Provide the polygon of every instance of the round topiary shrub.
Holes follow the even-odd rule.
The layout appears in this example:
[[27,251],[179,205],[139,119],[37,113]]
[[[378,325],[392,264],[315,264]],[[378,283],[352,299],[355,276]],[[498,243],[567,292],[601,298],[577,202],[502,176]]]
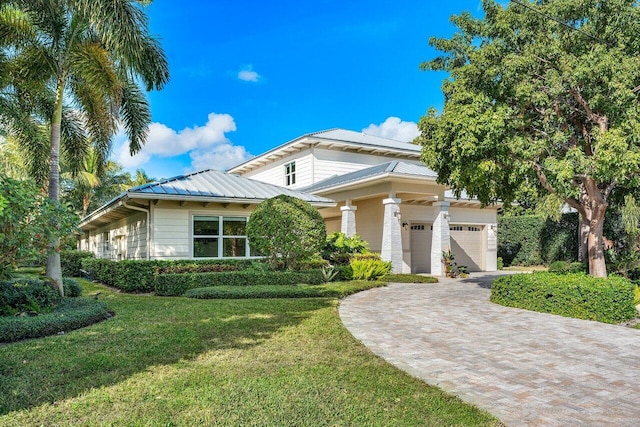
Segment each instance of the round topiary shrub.
[[282,195],[264,201],[257,205],[250,218],[247,227],[247,234],[253,248],[263,255],[268,256],[273,267],[282,267],[286,269],[296,269],[300,262],[316,254],[325,243],[326,233],[325,223],[318,211],[307,202],[290,196]]

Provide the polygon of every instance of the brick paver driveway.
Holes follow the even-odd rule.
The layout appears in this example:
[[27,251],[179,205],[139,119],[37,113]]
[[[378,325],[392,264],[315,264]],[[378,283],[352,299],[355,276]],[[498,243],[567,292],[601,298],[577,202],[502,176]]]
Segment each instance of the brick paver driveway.
[[489,285],[495,276],[478,274],[464,280],[443,280],[438,284],[393,284],[354,295],[342,301],[339,311],[343,322],[350,332],[374,352],[396,366],[423,380],[491,412],[509,426],[567,426],[572,425],[595,426],[640,426],[640,330],[504,307],[489,302]]

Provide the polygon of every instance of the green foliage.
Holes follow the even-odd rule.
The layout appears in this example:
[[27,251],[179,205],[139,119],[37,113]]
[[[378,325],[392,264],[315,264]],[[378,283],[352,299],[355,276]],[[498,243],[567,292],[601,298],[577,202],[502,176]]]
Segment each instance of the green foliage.
[[46,254],[51,250],[58,250],[58,247],[50,248],[51,243],[57,238],[73,233],[79,220],[63,206],[44,197],[33,181],[18,181],[0,175],[0,192],[4,197],[6,204],[0,215],[0,280],[8,278],[18,262],[29,260]]
[[78,329],[106,319],[110,316],[104,303],[93,299],[77,298],[69,298],[62,301],[52,312],[34,317],[0,317],[0,342],[13,342],[25,339],[47,336]]
[[635,284],[634,291],[634,305],[640,305],[640,286],[636,285]]
[[78,282],[74,279],[65,277],[63,280],[64,293],[65,297],[69,298],[78,297],[82,295],[82,289]]
[[80,271],[82,268],[82,259],[87,258],[93,258],[95,257],[94,253],[89,251],[69,250],[62,250],[61,253],[61,262],[62,272],[63,276],[70,277],[80,277]]
[[573,261],[577,260],[577,231],[578,227],[576,214],[563,214],[559,222],[555,222],[549,219],[545,220],[541,216],[527,215],[512,217],[498,217],[498,256],[502,258],[505,265],[538,265],[552,262],[556,260]]
[[379,278],[378,280],[384,282],[409,283],[438,283],[438,279],[434,277],[430,276],[426,276],[415,274],[388,274]]
[[220,286],[250,286],[258,284],[263,285],[290,285],[305,284],[316,285],[324,282],[321,271],[319,270],[312,270],[308,271],[278,271],[264,272],[242,271],[214,273],[202,273],[157,275],[155,283],[155,293],[159,296],[179,296],[184,294],[187,290],[196,288]]
[[369,246],[367,242],[361,239],[359,235],[355,235],[351,237],[347,237],[343,232],[333,232],[327,236],[325,243],[321,250],[321,257],[334,264],[341,265],[345,265],[349,264],[352,255],[358,253],[365,253],[369,252]]
[[597,278],[582,274],[559,274],[544,272],[531,273],[500,277],[493,282],[491,289],[491,301],[502,305],[590,320],[594,320],[607,323],[617,323],[629,320],[637,316],[637,312],[634,305],[633,285],[626,279],[616,276],[612,276],[608,278]]
[[250,267],[254,261],[248,260],[146,260],[125,260],[117,262],[108,259],[84,258],[80,261],[84,270],[88,271],[90,276],[100,282],[127,292],[142,293],[155,291],[155,281],[157,275],[210,272],[228,272]]
[[329,265],[327,266],[323,266],[321,269],[322,277],[324,282],[330,282],[334,280],[335,280],[339,273],[333,265]]
[[497,257],[497,269],[499,270],[503,270],[504,266],[503,258],[501,257]]
[[[524,7],[518,2],[499,3],[493,0],[483,1],[483,18],[476,18],[467,13],[451,18],[459,30],[451,39],[432,38],[429,43],[443,54],[421,65],[423,69],[449,73],[442,87],[446,101],[441,114],[432,109],[420,121],[422,156],[426,164],[438,173],[438,181],[451,186],[458,196],[463,191],[485,204],[515,201],[525,187],[535,187],[540,193],[551,194],[576,208],[594,236],[589,253],[591,274],[606,276],[600,227],[606,215],[607,199],[614,188],[625,194],[640,185],[640,112],[636,90],[640,77],[640,43],[636,36],[640,31],[640,6],[635,1],[615,0],[605,2],[552,0],[541,2],[526,2],[532,7]],[[557,20],[571,24],[559,26]]]
[[548,271],[559,274],[567,274],[582,273],[586,273],[587,268],[586,264],[579,262],[574,262],[570,263],[565,261],[553,261],[549,266]]
[[352,271],[352,280],[377,280],[381,277],[390,273],[391,269],[391,263],[376,259],[353,259],[350,264]]
[[330,297],[337,298],[341,298],[370,288],[385,286],[384,282],[366,281],[352,281],[344,283],[336,282],[320,285],[293,285],[289,286],[275,285],[228,286],[220,286],[191,289],[185,292],[183,296],[188,298],[205,299],[236,299],[259,298],[315,298],[319,297],[326,298]]
[[23,313],[38,314],[50,311],[60,302],[61,298],[59,293],[50,283],[37,279],[19,278],[0,282],[0,316],[13,316],[19,313]]
[[335,279],[335,280],[340,281],[349,281],[353,279],[353,270],[351,266],[349,265],[339,265],[335,267],[335,268],[338,273]]
[[311,257],[317,253],[325,242],[326,234],[325,222],[317,210],[305,201],[285,195],[281,195],[261,202],[251,214],[247,227],[247,234],[252,246],[260,253],[268,256],[271,263],[276,269],[280,262],[285,269],[296,269],[300,262]]

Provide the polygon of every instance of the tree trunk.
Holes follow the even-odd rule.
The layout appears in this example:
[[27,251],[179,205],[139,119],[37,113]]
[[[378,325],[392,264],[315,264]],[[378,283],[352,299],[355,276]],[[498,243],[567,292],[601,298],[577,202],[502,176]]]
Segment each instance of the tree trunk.
[[82,214],[82,218],[86,217],[91,200],[90,196],[85,195],[82,202],[83,206]]
[[607,206],[606,202],[594,201],[592,203],[591,216],[589,224],[588,244],[589,264],[589,274],[596,277],[607,277],[607,272],[604,254],[603,235],[603,229],[605,214]]
[[[62,115],[62,111],[64,91],[64,79],[59,77],[56,94],[56,102],[51,123],[50,160],[50,165],[48,195],[51,200],[55,202],[59,202],[59,165]],[[60,237],[55,237],[50,243],[46,269],[46,273],[56,284],[61,296],[64,296],[64,292],[62,280],[61,262],[59,250],[60,244]]]
[[583,215],[579,215],[578,234],[578,261],[583,262],[588,261],[588,242],[590,226],[589,221]]

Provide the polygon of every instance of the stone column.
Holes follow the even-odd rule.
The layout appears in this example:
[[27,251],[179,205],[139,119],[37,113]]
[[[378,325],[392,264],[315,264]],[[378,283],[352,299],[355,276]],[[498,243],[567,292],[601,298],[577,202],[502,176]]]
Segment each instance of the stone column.
[[450,217],[448,210],[450,203],[448,202],[435,202],[433,205],[435,211],[436,217],[433,224],[432,234],[431,257],[431,275],[436,276],[440,276],[444,275],[444,267],[442,263],[442,252],[449,250],[451,246],[450,237],[449,219]]
[[485,270],[488,271],[497,271],[497,224],[488,224],[486,227],[486,237],[487,237]]
[[402,200],[395,198],[388,198],[383,200],[384,210],[384,217],[382,243],[381,258],[385,261],[391,261],[393,273],[402,273],[403,267],[403,256],[401,232],[401,222],[398,216],[400,212],[399,206]]
[[357,206],[353,206],[349,204],[345,205],[347,206],[342,206],[340,209],[342,213],[341,232],[345,234],[348,237],[353,237],[356,233],[356,222],[355,213],[357,209]]

